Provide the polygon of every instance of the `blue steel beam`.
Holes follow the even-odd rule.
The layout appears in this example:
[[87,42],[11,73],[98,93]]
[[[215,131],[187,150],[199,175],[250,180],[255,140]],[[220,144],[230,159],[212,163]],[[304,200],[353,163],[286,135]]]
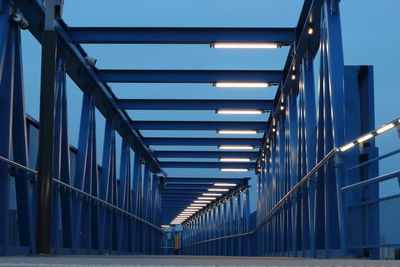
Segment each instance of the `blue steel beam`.
[[249,178],[201,178],[197,178],[189,177],[191,178],[185,177],[169,177],[165,179],[166,184],[173,183],[182,183],[180,182],[189,183],[213,183],[224,182],[241,184],[250,179],[252,178]]
[[259,153],[257,152],[245,152],[239,151],[241,152],[234,151],[236,152],[222,151],[154,151],[153,154],[158,158],[218,158],[222,157],[237,158],[258,158]]
[[256,130],[261,131],[266,130],[266,122],[248,121],[191,121],[136,121],[132,121],[132,127],[138,130]]
[[194,146],[209,146],[230,145],[247,145],[258,146],[262,145],[262,139],[258,138],[144,138],[144,142],[148,145],[171,145]]
[[295,40],[295,28],[218,28],[184,27],[180,28],[170,27],[165,27],[161,28],[157,27],[74,27],[70,29],[70,35],[72,39],[80,43],[87,43],[96,44],[100,43],[115,44],[210,44],[216,42],[272,42],[282,44],[289,44]]
[[273,100],[236,100],[234,99],[230,100],[200,99],[119,99],[118,104],[121,109],[132,110],[206,110],[229,109],[254,109],[268,111],[272,110],[274,106]]
[[164,168],[241,168],[254,169],[256,165],[255,163],[247,163],[237,162],[233,163],[227,162],[160,162],[161,167]]
[[[168,184],[164,186],[164,189],[206,189],[215,187],[213,185],[213,184]],[[227,188],[231,189],[233,187],[220,187],[223,188]]]
[[98,71],[100,78],[103,82],[124,83],[203,83],[226,82],[267,82],[275,84],[282,82],[282,71],[276,70],[133,70],[111,69],[104,69]]

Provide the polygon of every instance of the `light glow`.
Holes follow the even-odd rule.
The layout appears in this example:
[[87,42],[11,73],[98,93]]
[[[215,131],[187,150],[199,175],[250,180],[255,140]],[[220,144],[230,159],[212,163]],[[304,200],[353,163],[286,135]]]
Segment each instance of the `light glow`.
[[364,136],[363,136],[356,141],[359,143],[361,143],[366,141],[372,138],[374,136],[370,133],[368,134]]
[[192,202],[197,203],[211,203],[211,201],[209,200],[195,200]]
[[355,144],[354,143],[350,143],[346,145],[345,145],[341,147],[340,146],[340,151],[343,152],[355,146]]
[[189,205],[192,206],[194,206],[197,207],[195,206],[199,207],[203,207],[207,206],[207,204],[193,203]]
[[230,189],[222,188],[209,188],[208,191],[213,192],[228,192],[229,190]]
[[213,48],[233,49],[275,49],[281,47],[276,43],[214,43],[210,46]]
[[266,82],[217,82],[213,84],[214,87],[227,88],[265,88],[270,86],[270,84]]
[[221,168],[220,171],[225,172],[245,172],[249,171],[249,169],[243,168]]
[[217,130],[217,133],[220,134],[242,134],[251,135],[256,134],[259,132],[255,130]]
[[214,200],[217,198],[213,197],[198,197],[199,200]]
[[389,124],[384,126],[380,128],[376,131],[379,135],[380,134],[389,130],[393,128],[394,128],[395,125],[392,123]]
[[214,183],[214,186],[219,186],[234,187],[238,185],[234,183],[233,183]]
[[309,27],[307,31],[308,34],[311,35],[314,33],[314,29],[311,27]]
[[215,112],[218,114],[231,115],[258,115],[263,114],[263,111],[261,110],[241,109],[219,109]]
[[226,145],[222,145],[218,147],[219,149],[228,150],[250,150],[254,149],[254,146],[236,146],[230,145],[232,146]]
[[206,196],[222,196],[222,194],[220,193],[204,193],[201,195]]
[[252,160],[249,158],[220,158],[219,160],[222,162],[249,162]]

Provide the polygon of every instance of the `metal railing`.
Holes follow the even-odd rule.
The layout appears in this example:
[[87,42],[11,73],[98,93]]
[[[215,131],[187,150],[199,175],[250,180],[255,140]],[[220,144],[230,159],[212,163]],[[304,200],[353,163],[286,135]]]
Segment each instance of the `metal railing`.
[[[226,239],[238,237],[248,236],[253,234],[257,232],[260,227],[269,220],[290,197],[306,182],[315,174],[319,171],[319,169],[323,166],[334,156],[339,152],[343,153],[343,152],[348,150],[343,148],[349,145],[345,145],[340,148],[334,148],[320,161],[294,186],[281,198],[261,221],[253,230],[249,232],[236,234],[199,241],[185,246],[183,248],[191,247],[197,245],[210,242]],[[394,178],[400,176],[400,170],[388,174],[376,177],[360,182],[350,185],[342,187],[340,191],[345,192],[360,187],[370,184],[380,182]],[[400,149],[388,153],[375,158],[359,164],[348,169],[349,171],[385,158],[400,153]],[[381,129],[390,124],[393,124],[393,127],[388,130],[395,129],[395,126],[400,125],[400,120],[399,118],[383,126],[379,129]],[[380,133],[378,129],[363,135],[364,136],[371,134],[373,138],[387,131],[386,130],[381,132]],[[356,144],[360,144],[359,139],[356,139],[350,143]]]
[[[107,207],[111,208],[122,213],[131,217],[154,228],[159,231],[162,232],[161,228],[135,215],[118,207],[103,200],[97,197],[83,191],[63,182],[57,179],[53,178],[52,177],[52,182],[60,185],[70,190],[85,196],[95,201],[96,202],[100,203]],[[38,171],[35,170],[8,159],[4,157],[0,156],[0,161],[32,174],[34,175],[38,175]]]

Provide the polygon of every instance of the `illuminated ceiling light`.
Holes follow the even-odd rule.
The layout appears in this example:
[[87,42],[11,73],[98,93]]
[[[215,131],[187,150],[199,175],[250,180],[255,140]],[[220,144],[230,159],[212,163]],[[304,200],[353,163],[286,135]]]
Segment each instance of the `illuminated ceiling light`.
[[212,185],[217,186],[221,186],[234,187],[238,185],[234,183],[215,183]]
[[270,86],[270,84],[266,82],[217,82],[213,84],[214,87],[227,88],[265,88]]
[[370,133],[366,135],[361,137],[356,141],[359,143],[361,143],[366,141],[372,138],[374,136]]
[[231,150],[249,150],[254,149],[254,146],[242,146],[226,145],[222,145],[217,147],[220,149]]
[[246,168],[245,168],[220,168],[220,171],[225,172],[246,172],[250,170]]
[[256,134],[259,132],[255,130],[217,130],[217,133],[220,134],[244,134],[249,135]]
[[209,200],[195,200],[192,202],[197,203],[211,203],[211,201]]
[[296,75],[294,74],[292,74],[291,77],[292,80],[295,80],[296,79]]
[[207,204],[193,203],[191,204],[190,205],[190,206],[194,206],[203,207],[207,206]]
[[256,115],[263,114],[263,111],[261,110],[242,109],[241,109],[219,109],[215,112],[218,114],[233,115]]
[[276,132],[276,128],[274,126],[272,129],[272,132]]
[[229,190],[230,189],[222,188],[209,188],[208,191],[213,192],[228,192]]
[[203,208],[201,207],[192,207],[188,206],[185,210],[186,211],[201,210]]
[[199,200],[214,200],[217,198],[213,197],[198,197]]
[[282,104],[280,107],[280,110],[284,110],[285,108]]
[[249,162],[252,160],[249,158],[220,158],[219,160],[222,162]]
[[346,145],[345,145],[341,147],[340,148],[341,153],[342,152],[346,151],[351,148],[355,146],[355,144],[354,143],[350,143]]
[[213,48],[236,49],[275,49],[280,47],[280,45],[276,43],[214,43],[210,45]]
[[313,27],[310,26],[307,31],[308,34],[311,35],[315,32],[314,31]]
[[161,228],[170,228],[170,225],[161,225]]
[[201,195],[206,196],[222,196],[222,194],[218,193],[204,193]]
[[393,128],[394,128],[395,125],[392,123],[389,124],[384,126],[383,126],[376,131],[379,135],[380,134],[389,130]]

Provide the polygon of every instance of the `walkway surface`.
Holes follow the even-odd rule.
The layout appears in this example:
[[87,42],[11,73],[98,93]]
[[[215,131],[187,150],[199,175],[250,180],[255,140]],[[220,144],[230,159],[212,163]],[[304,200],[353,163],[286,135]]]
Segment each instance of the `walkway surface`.
[[400,267],[400,261],[381,261],[359,260],[332,260],[304,259],[277,258],[255,257],[227,257],[205,256],[68,256],[46,257],[33,257],[0,257],[0,266],[15,267],[13,266],[24,267],[81,267],[114,266],[124,267],[133,266],[210,266],[269,266],[282,267],[286,266],[309,267],[377,267]]

